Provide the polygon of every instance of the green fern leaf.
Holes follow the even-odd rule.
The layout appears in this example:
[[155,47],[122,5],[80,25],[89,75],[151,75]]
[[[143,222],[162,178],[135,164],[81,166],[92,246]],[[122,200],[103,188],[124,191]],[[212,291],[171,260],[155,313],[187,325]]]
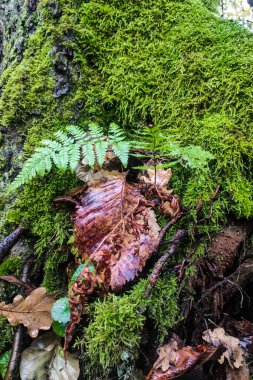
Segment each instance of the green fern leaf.
[[62,145],[66,146],[74,143],[74,139],[69,137],[65,132],[61,131],[58,131],[54,134],[56,138]]
[[94,167],[96,158],[94,148],[92,143],[88,142],[86,144],[82,146],[82,153],[85,158],[86,158],[88,165],[91,165],[89,166]]
[[71,125],[67,127],[66,130],[73,136],[76,141],[80,142],[84,140],[85,139],[85,135],[86,135],[84,131],[84,129],[83,131],[80,127],[73,125]]
[[94,144],[96,156],[98,164],[101,167],[103,165],[106,153],[108,146],[108,141],[98,141]]
[[51,151],[60,151],[62,148],[62,144],[56,141],[52,140],[42,140],[40,144],[50,148],[51,149],[53,150]]
[[69,158],[68,156],[69,162],[69,166],[72,171],[74,171],[80,160],[81,156],[80,148],[80,144],[76,144],[78,143],[74,144],[71,147],[70,145],[71,149],[69,149]]
[[130,145],[128,141],[124,141],[118,142],[112,141],[111,143],[113,151],[115,152],[116,156],[118,156],[124,167],[126,167],[128,162],[129,155]]
[[69,162],[69,146],[63,146],[62,150],[58,153],[55,153],[54,156],[54,162],[56,166],[59,170],[64,171],[67,169]]
[[89,131],[93,140],[105,139],[103,138],[105,137],[103,132],[103,128],[99,126],[99,125],[95,123],[91,123],[90,125],[89,123]]

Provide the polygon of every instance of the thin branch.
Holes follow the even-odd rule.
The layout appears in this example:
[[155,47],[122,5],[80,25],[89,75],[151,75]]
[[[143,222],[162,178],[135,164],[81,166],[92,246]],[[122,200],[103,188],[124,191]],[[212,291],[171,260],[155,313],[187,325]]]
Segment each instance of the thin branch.
[[[19,367],[19,362],[20,364],[22,346],[23,346],[24,327],[23,325],[19,325],[14,335],[14,339],[13,343],[11,356],[8,365],[4,380],[11,380],[15,379],[15,376]],[[23,282],[27,282],[28,280],[29,274],[32,266],[33,260],[31,257],[26,263],[24,266],[23,271],[21,277],[21,281]]]
[[156,264],[150,277],[149,282],[146,288],[144,295],[144,297],[149,297],[151,293],[152,289],[155,285],[162,270],[168,259],[174,255],[178,249],[184,237],[188,236],[188,231],[184,229],[180,230],[177,231],[177,232],[171,240],[172,242],[168,251],[163,254]]
[[13,232],[1,241],[0,242],[0,261],[4,259],[7,255],[8,253],[15,244],[20,238],[23,233],[24,233],[25,229],[22,227],[18,227],[17,229],[13,231]]

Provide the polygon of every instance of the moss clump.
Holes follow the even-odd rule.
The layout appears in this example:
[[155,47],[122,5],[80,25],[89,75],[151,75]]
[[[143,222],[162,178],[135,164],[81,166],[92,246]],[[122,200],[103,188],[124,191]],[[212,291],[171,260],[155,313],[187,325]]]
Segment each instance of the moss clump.
[[[89,362],[89,370],[94,371],[94,368],[102,373],[109,373],[114,369],[120,370],[126,365],[125,361],[127,361],[127,365],[134,368],[133,364],[138,356],[138,350],[141,339],[143,327],[146,317],[151,318],[154,323],[161,341],[168,334],[169,328],[172,328],[178,318],[179,311],[177,303],[177,296],[178,288],[176,276],[170,275],[159,279],[150,298],[143,299],[143,295],[148,280],[142,280],[127,294],[118,296],[114,295],[110,295],[105,299],[97,301],[91,308],[91,322],[85,330],[84,337],[78,343],[79,346],[85,346],[86,352]],[[139,310],[146,310],[145,316]]]
[[147,300],[148,304],[148,314],[150,318],[154,321],[155,326],[157,329],[160,341],[162,342],[166,335],[168,335],[169,329],[174,326],[179,317],[179,311],[177,295],[178,291],[178,281],[176,276],[167,274],[160,278],[158,280],[155,287],[149,300]]
[[133,299],[128,294],[121,297],[113,295],[109,295],[107,299],[102,300],[95,303],[93,319],[85,331],[85,338],[87,351],[89,358],[94,366],[99,365],[102,370],[105,371],[118,365],[121,361],[121,355],[126,351],[136,354],[140,341],[140,333],[143,326],[144,318],[141,314],[137,312],[138,301]]
[[[181,2],[158,0],[131,2],[108,0],[82,2],[56,0],[55,5],[61,12],[61,17],[54,17],[51,1],[41,0],[38,6],[38,23],[36,31],[27,39],[22,61],[15,60],[3,71],[2,80],[3,91],[0,99],[1,123],[7,126],[13,125],[26,126],[27,136],[25,150],[30,153],[42,136],[51,136],[54,129],[73,121],[81,123],[92,117],[103,123],[114,120],[127,128],[140,128],[145,124],[146,114],[150,112],[156,125],[173,133],[185,144],[198,144],[214,153],[217,159],[202,180],[197,173],[189,178],[187,170],[181,170],[176,189],[179,194],[185,194],[185,202],[189,205],[195,204],[200,194],[205,200],[220,182],[223,189],[219,215],[226,214],[227,208],[239,216],[250,216],[253,210],[251,169],[252,165],[252,112],[250,107],[253,91],[251,86],[253,71],[252,67],[253,35],[240,25],[220,18],[206,8],[216,2],[186,0]],[[54,96],[59,67],[64,68],[70,85],[67,94],[60,98]]]
[[0,354],[4,353],[6,350],[10,348],[13,341],[14,332],[14,328],[10,325],[6,318],[2,317],[0,317],[0,329],[1,333],[0,346]]
[[66,265],[67,260],[67,256],[66,252],[59,251],[49,255],[45,263],[44,270],[44,276],[42,285],[46,288],[48,293],[61,292],[64,286],[67,282],[66,271]]
[[19,276],[21,272],[22,267],[21,260],[20,258],[16,256],[17,257],[6,258],[0,265],[0,276],[7,275],[14,275]]

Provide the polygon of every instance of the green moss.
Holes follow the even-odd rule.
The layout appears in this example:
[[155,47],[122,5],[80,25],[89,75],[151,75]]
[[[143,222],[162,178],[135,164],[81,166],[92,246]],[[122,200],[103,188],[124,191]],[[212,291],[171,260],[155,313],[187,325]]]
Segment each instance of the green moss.
[[63,174],[61,173],[55,173],[55,175],[37,179],[33,184],[25,187],[24,191],[20,195],[16,205],[8,214],[7,218],[9,222],[25,225],[38,239],[35,248],[37,254],[41,254],[46,250],[51,250],[49,248],[61,246],[69,234],[69,230],[72,227],[68,211],[60,211],[53,207],[53,199],[58,195],[62,195],[68,190],[76,184],[76,177],[71,173],[67,172]]
[[167,274],[160,278],[158,280],[150,298],[148,301],[148,314],[153,321],[158,331],[160,341],[162,342],[166,335],[168,335],[169,329],[173,327],[179,317],[178,299],[177,295],[178,291],[178,281],[176,276]]
[[137,311],[138,302],[136,300],[130,299],[128,295],[121,297],[113,295],[109,295],[107,299],[96,301],[94,311],[93,320],[89,325],[85,332],[85,338],[88,355],[93,365],[98,365],[104,370],[117,365],[122,361],[121,356],[125,350],[136,354],[140,341],[140,333],[143,327],[144,317],[139,313]]
[[20,258],[16,256],[17,257],[6,258],[0,265],[0,276],[5,275],[14,275],[19,276],[21,272],[21,260]]
[[0,346],[0,354],[4,353],[7,349],[10,349],[12,345],[14,333],[14,329],[13,328],[9,323],[6,318],[2,317],[0,317],[0,329],[1,333]]
[[58,293],[62,292],[63,288],[66,287],[67,280],[66,275],[66,268],[67,256],[66,252],[59,251],[49,255],[45,263],[44,270],[44,276],[42,285],[46,288],[48,293],[54,293],[58,292]]
[[[159,279],[152,293],[151,297],[144,299],[143,295],[148,280],[141,280],[131,291],[124,295],[110,295],[105,299],[96,301],[91,308],[91,322],[85,330],[84,337],[76,344],[82,347],[85,346],[87,356],[89,363],[89,368],[97,370],[103,373],[109,373],[115,368],[120,369],[127,357],[133,364],[138,356],[138,350],[141,339],[144,322],[147,317],[152,319],[154,323],[161,341],[168,334],[169,330],[175,323],[178,318],[179,311],[177,303],[177,295],[178,289],[176,276],[172,275]],[[145,316],[139,310],[146,310]],[[131,366],[129,362],[127,366]]]

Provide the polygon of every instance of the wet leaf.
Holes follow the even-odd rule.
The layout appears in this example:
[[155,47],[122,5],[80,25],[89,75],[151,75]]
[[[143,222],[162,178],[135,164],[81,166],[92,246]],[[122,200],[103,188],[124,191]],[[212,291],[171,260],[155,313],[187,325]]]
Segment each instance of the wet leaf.
[[203,339],[207,342],[217,347],[222,344],[226,349],[226,350],[221,356],[219,360],[220,365],[224,363],[226,358],[231,368],[238,368],[242,365],[244,361],[244,356],[243,358],[244,353],[243,349],[239,346],[240,342],[237,338],[226,334],[223,328],[218,327],[211,331],[210,329],[205,331],[203,334]]
[[119,289],[127,282],[135,278],[142,269],[150,255],[155,249],[158,239],[159,229],[154,212],[148,208],[149,204],[141,194],[139,190],[126,183],[125,175],[117,172],[105,172],[101,171],[93,178],[93,182],[86,192],[80,197],[81,205],[73,215],[76,240],[76,245],[84,260],[89,257],[96,266],[97,275],[100,282],[108,288],[115,290]]
[[170,343],[159,347],[157,351],[158,357],[146,379],[147,380],[168,380],[176,378],[182,375],[192,369],[198,364],[199,365],[209,360],[216,350],[214,347],[199,346],[195,349],[189,346],[183,347],[179,349],[177,340],[172,339]]
[[62,380],[69,379],[74,380],[78,379],[79,373],[80,372],[78,360],[73,357],[70,353],[66,352],[66,360],[65,360],[62,347],[59,344],[58,338],[54,334],[50,332],[38,338],[32,343],[30,347],[23,351],[21,359],[20,370],[20,374],[21,380],[44,380],[48,379],[53,380]]
[[11,356],[11,352],[13,351],[9,350],[5,352],[0,356],[0,376],[1,374],[2,378],[4,378],[9,362]]
[[74,325],[79,323],[83,305],[98,283],[102,284],[107,289],[120,290],[124,284],[134,279],[142,270],[146,262],[157,246],[160,228],[157,223],[155,213],[148,207],[154,204],[148,201],[141,195],[140,190],[128,184],[124,173],[100,171],[94,175],[87,191],[79,197],[81,204],[73,214],[74,228],[78,250],[83,260],[88,259],[93,263],[84,267],[74,282],[70,296],[71,321],[66,330],[65,350],[72,338]]
[[52,327],[55,334],[61,337],[64,337],[65,335],[66,328],[68,324],[69,323],[61,323],[57,321],[54,320],[52,324]]
[[70,318],[70,314],[69,299],[66,297],[64,297],[59,299],[53,304],[51,312],[52,316],[53,319],[61,323],[65,323],[69,322]]
[[28,297],[24,299],[21,295],[17,295],[14,299],[12,304],[7,305],[3,302],[0,303],[0,314],[8,319],[9,323],[14,326],[20,324],[22,324],[27,327],[29,335],[33,338],[37,337],[39,329],[45,330],[49,330],[52,324],[51,309],[54,302],[56,296],[55,294],[47,295],[46,292],[46,288],[40,287],[31,292]]

